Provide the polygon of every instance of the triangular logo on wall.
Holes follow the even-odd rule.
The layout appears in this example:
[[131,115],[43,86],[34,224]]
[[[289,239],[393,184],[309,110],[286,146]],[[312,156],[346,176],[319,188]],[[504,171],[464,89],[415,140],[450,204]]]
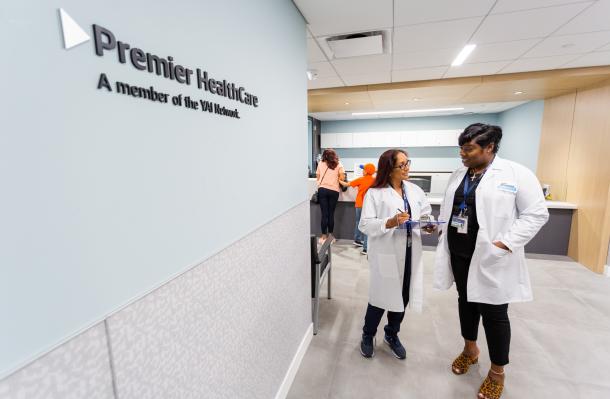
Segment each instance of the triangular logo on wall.
[[90,36],[61,8],[59,10],[63,34],[64,44],[64,49],[69,49],[90,40]]

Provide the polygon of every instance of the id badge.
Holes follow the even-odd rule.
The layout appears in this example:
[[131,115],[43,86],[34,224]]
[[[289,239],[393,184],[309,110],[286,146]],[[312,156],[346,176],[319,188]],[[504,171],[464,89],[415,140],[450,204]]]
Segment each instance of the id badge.
[[463,234],[467,234],[468,230],[468,218],[467,216],[463,216],[453,215],[451,222],[451,226],[456,228],[458,233]]

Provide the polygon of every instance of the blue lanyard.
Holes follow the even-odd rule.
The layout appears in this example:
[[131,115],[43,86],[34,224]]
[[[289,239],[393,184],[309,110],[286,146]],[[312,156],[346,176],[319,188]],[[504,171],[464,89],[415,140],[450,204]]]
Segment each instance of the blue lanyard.
[[459,209],[463,211],[467,208],[466,203],[466,198],[472,191],[476,186],[474,183],[471,188],[469,183],[468,173],[466,173],[463,188],[463,193],[464,197]]
[[[409,202],[406,194],[406,190],[403,183],[402,188],[402,194],[404,205],[405,212],[409,212],[409,222],[411,219],[411,210]],[[407,232],[410,236],[412,227],[410,223],[407,222]]]

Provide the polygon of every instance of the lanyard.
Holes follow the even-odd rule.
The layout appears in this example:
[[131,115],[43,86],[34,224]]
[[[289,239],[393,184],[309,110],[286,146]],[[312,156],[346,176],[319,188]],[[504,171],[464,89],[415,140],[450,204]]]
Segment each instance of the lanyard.
[[[411,219],[411,210],[409,202],[407,197],[405,188],[403,183],[402,188],[402,197],[403,199],[405,212],[409,212],[409,222]],[[407,234],[411,236],[412,230],[411,232],[412,227],[410,223],[407,223]]]
[[469,187],[469,179],[468,174],[466,174],[464,179],[463,191],[463,195],[464,197],[462,202],[459,208],[462,212],[463,211],[467,208],[466,203],[466,199],[467,197],[472,191],[476,186],[476,184],[473,184],[472,187]]
[[469,194],[478,186],[478,184],[487,170],[487,167],[482,173],[478,180],[476,184],[472,180],[472,187],[469,187],[470,185],[469,177],[467,172],[464,178],[463,193],[464,198],[459,208],[462,213],[467,209],[466,203],[466,199]]

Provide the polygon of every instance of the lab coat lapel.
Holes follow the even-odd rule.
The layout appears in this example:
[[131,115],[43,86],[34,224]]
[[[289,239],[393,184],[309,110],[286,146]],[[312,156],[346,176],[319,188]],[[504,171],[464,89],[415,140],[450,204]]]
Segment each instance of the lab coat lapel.
[[[487,227],[487,221],[486,214],[483,201],[483,192],[489,192],[495,188],[494,184],[496,176],[502,172],[503,160],[496,155],[492,163],[481,179],[479,184],[476,189],[476,195],[475,199],[477,211],[477,219],[479,226]],[[488,207],[495,204],[487,204]]]
[[[495,177],[502,171],[503,163],[502,159],[496,155],[492,163],[489,168],[485,173],[482,178],[476,190],[477,194],[480,190],[486,190],[493,186],[493,182]],[[477,208],[479,205],[477,202]]]

